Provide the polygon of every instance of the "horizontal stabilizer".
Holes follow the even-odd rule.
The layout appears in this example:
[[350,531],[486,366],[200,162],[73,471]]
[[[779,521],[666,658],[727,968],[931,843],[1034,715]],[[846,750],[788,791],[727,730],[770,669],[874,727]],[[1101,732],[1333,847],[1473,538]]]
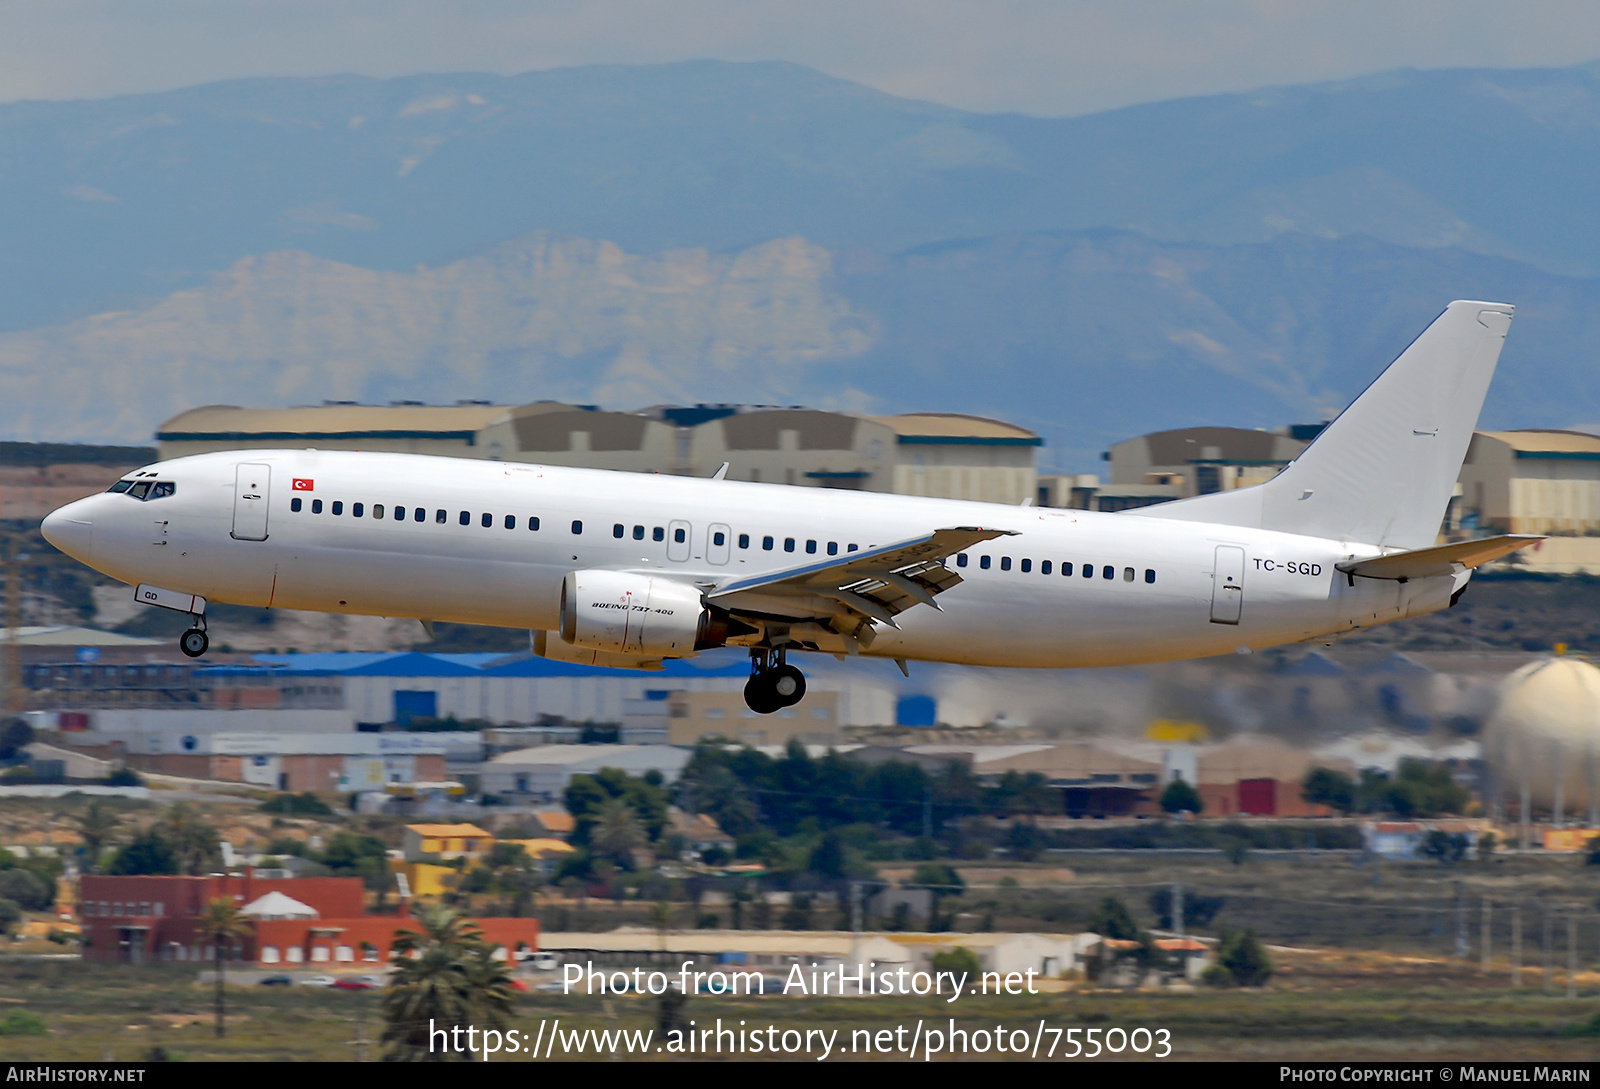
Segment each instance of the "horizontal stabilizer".
[[1545,539],[1542,535],[1503,535],[1336,564],[1337,569],[1347,574],[1376,579],[1401,580],[1447,575],[1461,569],[1475,568]]

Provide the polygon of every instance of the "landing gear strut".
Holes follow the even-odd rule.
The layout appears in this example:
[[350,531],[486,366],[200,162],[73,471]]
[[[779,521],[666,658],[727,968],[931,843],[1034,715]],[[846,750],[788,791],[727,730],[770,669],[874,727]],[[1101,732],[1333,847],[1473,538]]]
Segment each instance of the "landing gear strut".
[[179,644],[182,651],[187,657],[198,658],[205,654],[209,645],[204,615],[191,615],[194,626],[184,632],[180,637]]
[[744,689],[744,696],[748,707],[758,714],[771,714],[782,708],[795,705],[805,696],[806,684],[802,671],[786,662],[786,649],[781,646],[775,649],[755,648],[751,650],[751,675]]

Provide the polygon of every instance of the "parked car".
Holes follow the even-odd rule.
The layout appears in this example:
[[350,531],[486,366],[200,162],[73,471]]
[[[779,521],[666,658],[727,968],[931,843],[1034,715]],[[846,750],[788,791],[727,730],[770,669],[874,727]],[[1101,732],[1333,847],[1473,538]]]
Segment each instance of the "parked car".
[[511,987],[520,992],[527,992],[528,988],[526,984],[519,980],[512,978],[509,981]]
[[376,988],[376,984],[363,977],[347,976],[338,977],[331,985],[332,987],[351,991],[363,991]]
[[559,959],[553,954],[548,952],[537,952],[529,955],[523,962],[528,966],[539,971],[556,971],[560,965]]
[[285,975],[268,975],[257,980],[258,985],[271,986],[291,986],[294,982],[291,976]]
[[336,981],[334,977],[327,975],[316,975],[303,978],[297,981],[299,985],[304,986],[330,987],[334,986]]

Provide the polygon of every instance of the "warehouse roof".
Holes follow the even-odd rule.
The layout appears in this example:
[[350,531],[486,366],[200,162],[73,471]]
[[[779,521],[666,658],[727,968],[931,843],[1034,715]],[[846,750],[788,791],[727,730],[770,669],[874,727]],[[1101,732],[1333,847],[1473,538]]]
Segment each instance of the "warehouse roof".
[[238,439],[452,437],[468,438],[507,412],[509,406],[472,403],[452,405],[369,405],[341,404],[270,409],[257,409],[226,405],[215,405],[192,409],[169,419],[159,426],[156,438],[163,441],[229,441]]
[[1578,431],[1528,429],[1511,431],[1483,432],[1479,433],[1507,444],[1519,453],[1589,457],[1600,457],[1600,436]]
[[901,444],[962,444],[1039,446],[1044,442],[1036,433],[1021,427],[994,419],[972,415],[948,413],[913,413],[893,416],[864,417],[894,429]]

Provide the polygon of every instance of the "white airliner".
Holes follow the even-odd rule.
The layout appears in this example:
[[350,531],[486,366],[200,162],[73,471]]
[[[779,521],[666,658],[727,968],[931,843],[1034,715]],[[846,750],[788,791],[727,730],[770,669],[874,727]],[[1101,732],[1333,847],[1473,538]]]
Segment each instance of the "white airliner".
[[1521,535],[1436,546],[1437,536],[1514,310],[1506,304],[1456,301],[1290,465],[1267,483],[1119,514],[1049,509],[705,479],[384,453],[264,450],[205,454],[154,464],[48,516],[42,532],[60,550],[135,588],[135,600],[193,615],[180,646],[191,657],[206,652],[206,602],[416,619],[530,628],[538,654],[565,661],[643,669],[723,645],[748,647],[753,667],[745,699],[760,714],[799,702],[806,684],[789,651],[828,653],[994,666],[1099,666],[1189,658],[1312,639],[1450,607],[1465,588],[1472,568],[1540,539]]

